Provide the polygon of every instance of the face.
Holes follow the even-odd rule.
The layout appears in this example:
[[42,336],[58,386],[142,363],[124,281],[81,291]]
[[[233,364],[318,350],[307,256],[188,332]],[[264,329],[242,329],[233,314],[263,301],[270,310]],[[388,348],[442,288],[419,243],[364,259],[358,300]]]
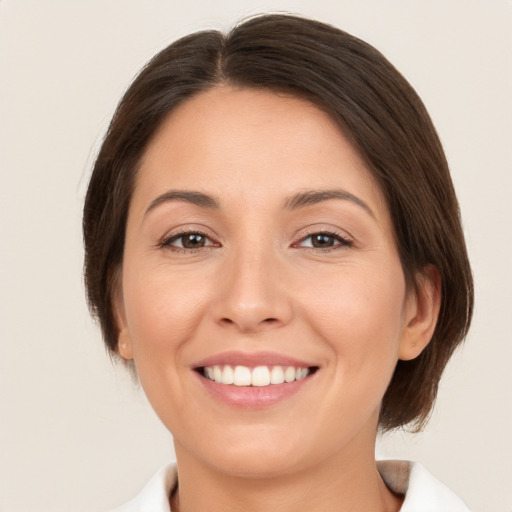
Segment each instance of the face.
[[155,411],[174,436],[177,457],[231,474],[258,475],[294,472],[337,457],[341,459],[364,450],[372,455],[380,403],[399,357],[412,357],[416,346],[411,331],[418,309],[416,297],[408,293],[394,240],[389,213],[379,189],[360,157],[328,116],[306,101],[256,90],[235,90],[223,85],[186,101],[170,114],[149,145],[143,159],[129,211],[121,282],[116,300],[120,355],[134,361],[140,381]]

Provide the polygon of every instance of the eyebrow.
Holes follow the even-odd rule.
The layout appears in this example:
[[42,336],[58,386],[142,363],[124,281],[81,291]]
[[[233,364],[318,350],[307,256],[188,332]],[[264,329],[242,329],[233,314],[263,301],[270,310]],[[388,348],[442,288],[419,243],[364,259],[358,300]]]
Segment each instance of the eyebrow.
[[177,190],[172,190],[160,195],[154,199],[146,210],[144,215],[146,215],[153,210],[162,204],[176,200],[188,202],[203,208],[212,209],[219,209],[219,202],[214,197],[197,191]]
[[[290,210],[295,210],[333,199],[349,201],[361,207],[375,219],[375,215],[366,202],[349,192],[342,189],[329,189],[327,190],[307,190],[292,196],[285,201],[284,208]],[[144,213],[146,215],[153,210],[162,204],[176,200],[181,201],[185,201],[203,208],[212,209],[220,209],[219,201],[214,197],[197,191],[181,190],[172,190],[162,194],[154,199]]]
[[366,202],[349,192],[342,189],[329,189],[327,190],[308,190],[294,195],[285,202],[285,208],[291,210],[299,209],[333,199],[350,201],[363,209],[375,219],[375,215]]

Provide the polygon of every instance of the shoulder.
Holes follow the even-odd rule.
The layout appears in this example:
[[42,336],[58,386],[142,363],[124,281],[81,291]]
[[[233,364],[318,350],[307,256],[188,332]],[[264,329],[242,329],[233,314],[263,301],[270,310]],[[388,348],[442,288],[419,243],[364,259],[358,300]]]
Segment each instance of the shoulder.
[[112,512],[171,512],[169,504],[169,497],[177,482],[177,473],[175,464],[171,464],[160,469],[151,479],[137,496],[127,503],[111,511]]
[[377,462],[379,472],[388,487],[395,492],[406,495],[400,512],[469,512],[468,508],[458,496],[446,486],[439,481],[419,463],[404,461],[387,460]]

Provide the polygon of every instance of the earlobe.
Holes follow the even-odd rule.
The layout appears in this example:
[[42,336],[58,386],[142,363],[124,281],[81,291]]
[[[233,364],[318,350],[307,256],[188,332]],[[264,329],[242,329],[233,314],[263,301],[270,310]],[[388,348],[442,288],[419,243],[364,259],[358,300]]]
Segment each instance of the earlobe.
[[126,360],[132,360],[133,358],[131,340],[129,339],[129,335],[126,328],[119,332],[118,341],[117,351],[120,356]]
[[114,318],[118,332],[117,347],[117,351],[120,356],[126,360],[132,360],[133,358],[132,344],[127,322],[121,287],[119,284],[114,293],[112,302]]
[[399,352],[399,359],[404,360],[411,360],[419,356],[429,343],[434,333],[436,327],[440,309],[441,301],[441,279],[438,270],[433,266],[429,264],[417,278],[417,286],[411,290],[407,306],[404,330]]

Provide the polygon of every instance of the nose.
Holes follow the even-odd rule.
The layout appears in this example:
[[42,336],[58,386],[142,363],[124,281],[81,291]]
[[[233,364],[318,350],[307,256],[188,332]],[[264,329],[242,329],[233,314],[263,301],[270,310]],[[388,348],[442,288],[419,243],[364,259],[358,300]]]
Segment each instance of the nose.
[[254,251],[254,247],[238,251],[226,260],[218,291],[213,308],[213,314],[216,322],[226,327],[232,327],[244,333],[253,333],[269,329],[281,327],[289,323],[293,315],[293,310],[290,289],[287,285],[286,272],[282,268],[285,263],[272,254],[272,250],[259,249]]

